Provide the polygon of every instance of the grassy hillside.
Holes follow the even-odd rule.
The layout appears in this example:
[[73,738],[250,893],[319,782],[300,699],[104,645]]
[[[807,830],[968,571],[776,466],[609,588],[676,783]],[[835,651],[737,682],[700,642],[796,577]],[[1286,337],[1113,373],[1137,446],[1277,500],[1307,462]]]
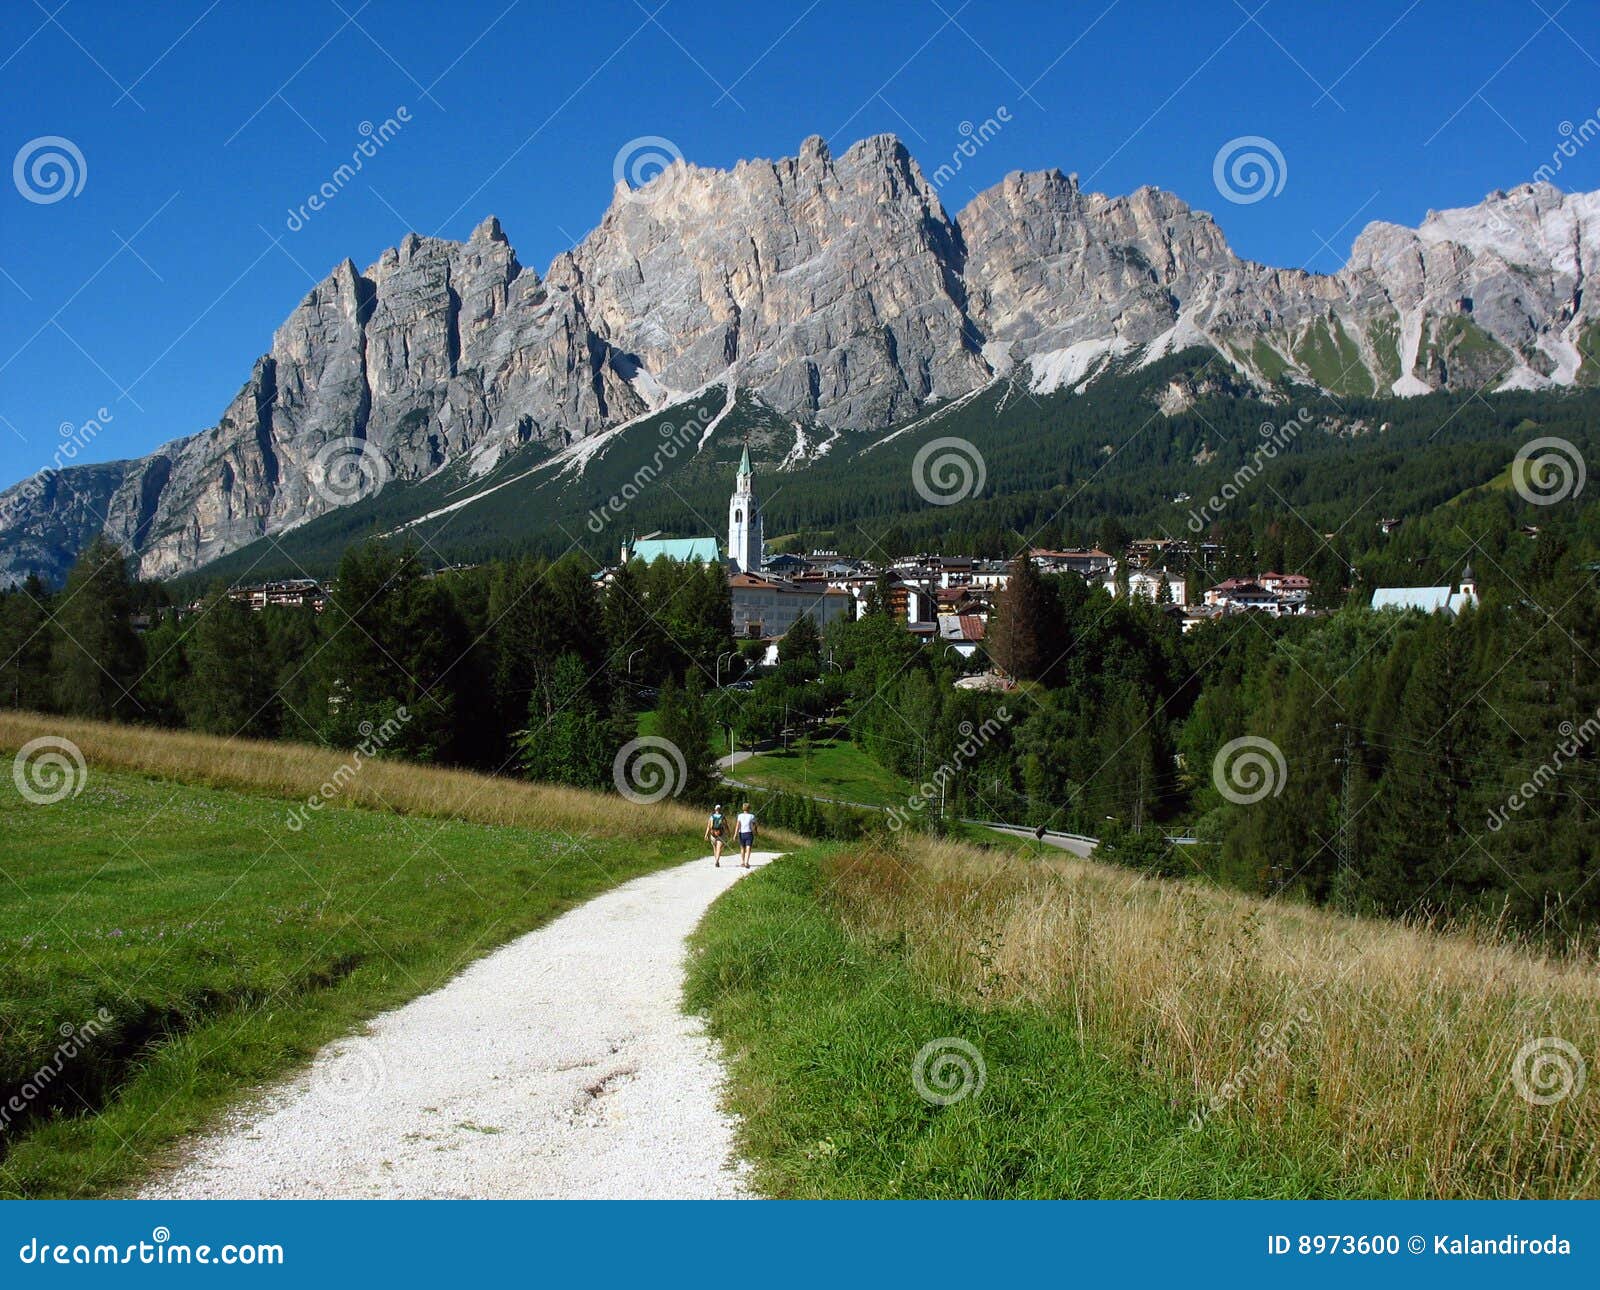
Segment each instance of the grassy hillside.
[[732,773],[734,778],[772,790],[882,807],[904,806],[916,786],[880,765],[850,740],[834,738],[818,740],[808,747],[797,740],[789,750],[773,750],[741,762]]
[[[639,808],[620,799],[375,760],[344,776],[347,753],[182,735],[0,713],[0,743],[9,770],[13,750],[40,733],[70,737],[88,761],[80,792],[49,804],[30,803],[7,782],[0,805],[0,1196],[111,1194],[145,1174],[182,1135],[202,1126],[245,1091],[291,1068],[374,1013],[438,987],[474,958],[620,881],[701,854],[699,813],[668,804]],[[323,809],[294,812],[324,782],[341,786]]]
[[1498,940],[1492,930],[1449,935],[1274,905],[1199,886],[1151,881],[1087,862],[1014,858],[911,839],[899,849],[845,849],[784,861],[723,896],[697,934],[690,997],[734,1056],[732,1095],[761,1184],[775,1196],[1181,1197],[1185,1196],[1574,1197],[1600,1192],[1600,1107],[1591,1090],[1535,1103],[1518,1093],[1518,1074],[1535,1095],[1560,1089],[1522,1050],[1558,1038],[1591,1059],[1600,1048],[1600,990],[1592,955],[1547,959]]

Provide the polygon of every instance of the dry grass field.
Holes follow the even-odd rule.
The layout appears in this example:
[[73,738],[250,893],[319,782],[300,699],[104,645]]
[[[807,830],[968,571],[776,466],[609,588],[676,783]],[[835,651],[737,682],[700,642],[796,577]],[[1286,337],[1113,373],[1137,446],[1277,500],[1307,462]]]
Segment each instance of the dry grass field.
[[1387,1194],[1413,1196],[1591,1196],[1600,1193],[1600,1096],[1571,1086],[1580,1062],[1600,1054],[1600,985],[1593,942],[1543,950],[1510,942],[1494,927],[1435,930],[1275,904],[1208,887],[1149,880],[1087,861],[1019,859],[936,842],[915,842],[906,850],[837,855],[827,873],[831,904],[855,936],[903,936],[910,973],[930,993],[988,1007],[1015,1005],[1067,1016],[1087,1043],[1175,1089],[1196,1133],[1218,1116],[1241,1120],[1285,1141],[1312,1140],[1352,1173],[1383,1180]]
[[1005,853],[903,834],[896,844],[837,845],[789,858],[722,896],[696,934],[689,995],[732,1057],[731,1101],[744,1117],[743,1144],[768,1194],[799,1197],[1170,1198],[1567,1198],[1600,1196],[1600,1096],[1591,1069],[1600,1053],[1600,986],[1593,943],[1538,947],[1517,942],[1492,925],[1448,930],[1353,918],[1061,856]]
[[[362,760],[353,774],[351,751],[280,741],[251,740],[0,710],[0,749],[17,749],[33,738],[49,735],[71,740],[91,766],[303,801],[321,792],[323,785],[333,785],[332,801],[337,805],[482,824],[592,834],[609,838],[651,840],[702,832],[705,823],[699,809],[670,800],[639,806],[620,796],[382,758]],[[769,831],[775,844],[793,845],[795,838]]]

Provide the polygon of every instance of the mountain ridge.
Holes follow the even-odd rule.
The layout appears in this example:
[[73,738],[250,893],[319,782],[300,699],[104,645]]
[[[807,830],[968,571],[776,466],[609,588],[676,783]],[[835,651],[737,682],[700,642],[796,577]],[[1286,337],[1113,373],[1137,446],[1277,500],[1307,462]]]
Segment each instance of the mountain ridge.
[[0,492],[0,580],[36,569],[55,578],[98,527],[125,546],[145,577],[183,574],[262,537],[291,530],[394,479],[419,480],[462,461],[476,474],[529,447],[553,453],[722,382],[732,382],[796,427],[796,436],[882,431],[1009,375],[1038,393],[1081,389],[1114,367],[1204,345],[1221,356],[1245,382],[1267,393],[1295,383],[1345,395],[1582,385],[1597,379],[1600,315],[1583,290],[1600,252],[1600,193],[1566,195],[1544,183],[1493,192],[1478,206],[1429,213],[1417,230],[1378,221],[1360,232],[1345,266],[1331,275],[1277,268],[1235,256],[1212,216],[1153,186],[1120,197],[1088,192],[1061,170],[1012,172],[951,215],[900,139],[878,134],[834,157],[820,137],[807,138],[796,156],[714,169],[676,162],[638,190],[619,184],[599,224],[541,274],[522,263],[492,214],[463,243],[408,234],[363,271],[347,257],[292,310],[217,424],[129,462],[65,469]]

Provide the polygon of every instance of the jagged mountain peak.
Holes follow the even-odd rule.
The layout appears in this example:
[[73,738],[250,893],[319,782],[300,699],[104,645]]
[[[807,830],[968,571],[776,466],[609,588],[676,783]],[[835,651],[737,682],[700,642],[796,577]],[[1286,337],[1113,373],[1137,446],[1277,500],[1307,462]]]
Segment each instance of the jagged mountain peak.
[[1430,212],[1416,229],[1374,222],[1357,237],[1347,264],[1334,275],[1275,268],[1237,257],[1212,215],[1155,186],[1120,195],[1084,191],[1077,175],[1055,169],[1010,172],[954,215],[899,137],[880,133],[834,153],[820,135],[802,140],[794,156],[713,169],[674,159],[640,188],[620,183],[596,228],[539,274],[522,266],[497,218],[488,215],[463,243],[410,232],[363,271],[346,258],[293,309],[216,425],[137,462],[60,472],[46,489],[9,491],[11,521],[0,533],[0,579],[38,569],[57,577],[97,522],[135,554],[145,575],[182,573],[260,537],[299,525],[347,500],[318,486],[319,455],[352,449],[376,455],[383,480],[420,480],[459,460],[481,470],[528,444],[561,450],[692,392],[729,380],[788,423],[833,433],[884,429],[1001,379],[1025,380],[1037,390],[1078,389],[1107,372],[1197,345],[1211,347],[1245,383],[1269,390],[1286,379],[1349,394],[1414,394],[1436,389],[1594,382],[1598,297],[1583,288],[1600,254],[1600,197],[1533,183],[1489,194],[1478,206]]

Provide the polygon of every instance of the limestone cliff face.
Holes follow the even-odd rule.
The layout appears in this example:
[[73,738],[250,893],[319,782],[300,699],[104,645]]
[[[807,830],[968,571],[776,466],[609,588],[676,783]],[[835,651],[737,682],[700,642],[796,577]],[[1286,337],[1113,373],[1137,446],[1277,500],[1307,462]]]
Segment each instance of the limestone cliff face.
[[192,569],[263,536],[294,527],[349,499],[341,489],[318,489],[319,454],[330,448],[348,457],[360,451],[339,441],[370,444],[385,479],[419,479],[491,439],[569,441],[644,408],[625,380],[608,367],[611,349],[588,328],[569,292],[549,289],[520,264],[492,218],[464,245],[410,235],[363,274],[348,260],[313,290],[283,325],[216,427],[168,446],[132,467],[106,511],[106,529],[138,557],[144,576],[163,577]]
[[1600,306],[1583,300],[1583,284],[1600,258],[1600,194],[1563,194],[1545,184],[1491,195],[1476,208],[1431,213],[1418,230],[1374,223],[1358,237],[1348,265],[1334,276],[1274,268],[1235,257],[1210,216],[1159,190],[1145,188],[1124,198],[1081,193],[1073,176],[1015,173],[976,199],[958,218],[968,249],[966,272],[974,322],[1013,359],[1028,362],[1036,387],[1072,386],[1091,378],[1112,358],[1141,351],[1147,359],[1190,344],[1210,345],[1226,361],[1263,385],[1286,375],[1337,393],[1412,395],[1443,387],[1523,388],[1591,380],[1580,347],[1600,320]]
[[1120,363],[1146,362],[1188,345],[1209,346],[1239,376],[1264,388],[1288,378],[1339,393],[1415,394],[1438,388],[1562,385],[1599,379],[1592,356],[1600,339],[1600,296],[1583,290],[1600,257],[1600,197],[1530,184],[1467,209],[1431,213],[1417,230],[1376,223],[1359,235],[1347,266],[1332,276],[1272,268],[1235,257],[1212,217],[1153,187],[1121,197],[1087,193],[1060,171],[1009,175],[952,218],[899,140],[879,135],[833,157],[820,139],[806,139],[796,157],[713,170],[678,163],[636,192],[620,187],[597,229],[540,276],[521,264],[492,216],[464,244],[409,235],[364,272],[345,260],[295,308],[216,425],[134,462],[68,469],[0,493],[0,581],[36,570],[56,578],[98,525],[122,542],[148,577],[181,573],[352,500],[350,492],[321,486],[329,454],[366,456],[382,481],[419,479],[456,460],[489,463],[531,441],[558,448],[730,376],[786,418],[844,429],[876,430],[1004,376],[1044,389],[1078,388]]
[[568,286],[595,327],[666,389],[690,392],[734,369],[738,382],[784,413],[834,426],[879,427],[914,412],[927,401],[962,394],[990,376],[964,308],[962,240],[918,167],[897,140],[880,136],[855,145],[835,161],[819,138],[808,139],[795,159],[741,163],[728,173],[676,165],[638,193],[620,195],[595,232],[551,268],[551,281]]

